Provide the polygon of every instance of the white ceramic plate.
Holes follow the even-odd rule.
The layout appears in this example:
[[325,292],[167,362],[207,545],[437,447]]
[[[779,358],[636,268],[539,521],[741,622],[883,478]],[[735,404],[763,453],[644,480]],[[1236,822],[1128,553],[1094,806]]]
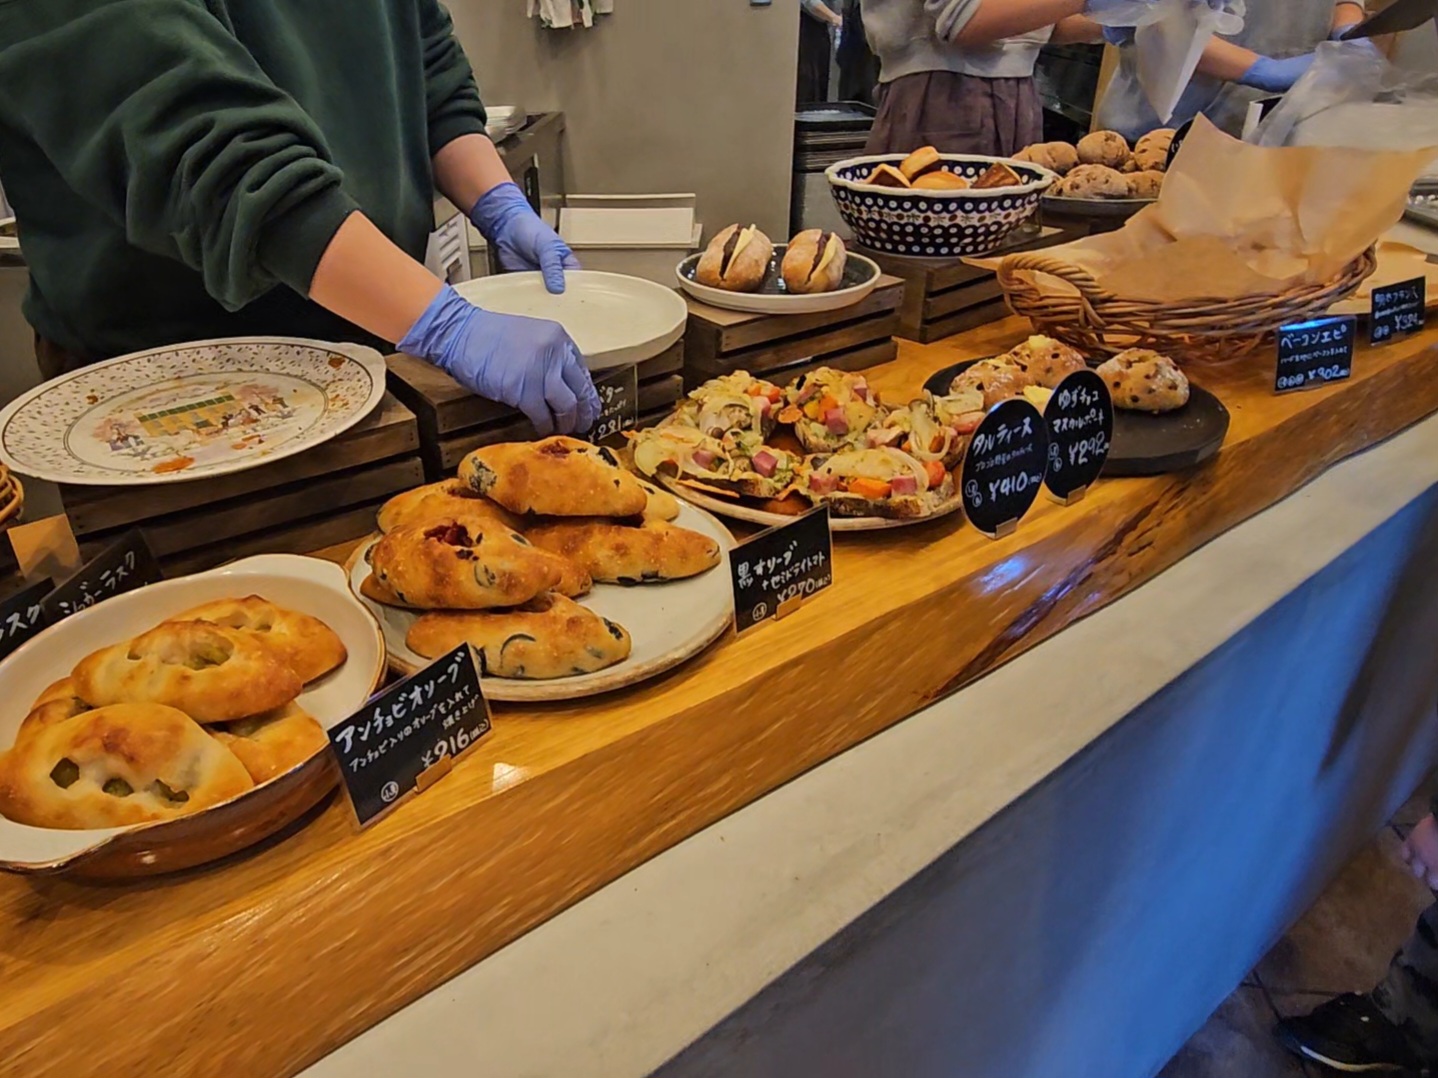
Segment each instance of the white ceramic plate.
[[[349,654],[343,667],[307,687],[297,701],[328,730],[358,710],[378,686],[385,668],[384,642],[375,619],[349,592],[343,570],[336,564],[296,555],[265,555],[245,559],[206,573],[166,581],[115,597],[71,616],[33,638],[0,664],[3,699],[0,703],[0,746],[8,750],[32,700],[91,652],[136,635],[193,606],[216,599],[254,594],[322,619],[341,637]],[[245,827],[245,813],[264,815],[275,800],[287,798],[286,788],[329,753],[327,749],[286,773],[228,802],[173,821],[112,829],[58,830],[28,826],[0,817],[0,868],[21,872],[54,871],[73,861],[97,854],[107,843],[142,831],[150,849],[162,849],[167,841],[185,842],[212,817],[239,816],[238,827]],[[203,837],[208,857],[190,858],[188,864],[234,851],[212,833]],[[333,771],[318,793],[333,785]]]
[[[796,518],[790,515],[768,512],[711,495],[684,485],[672,477],[661,475],[657,479],[668,490],[698,507],[718,515],[753,524],[769,527],[790,523]],[[951,515],[962,509],[962,498],[956,490],[955,496],[939,506],[934,513],[920,518],[895,519],[880,517],[843,517],[830,514],[830,531],[838,533],[878,531],[923,524]]]
[[177,345],[119,357],[80,369],[40,385],[0,411],[0,460],[18,473],[59,483],[108,486],[147,485],[212,477],[241,471],[296,454],[333,438],[358,422],[379,404],[385,390],[385,365],[380,353],[362,346],[283,338],[235,338]]
[[743,312],[763,314],[807,314],[841,309],[859,303],[874,291],[881,274],[880,267],[869,258],[849,252],[841,287],[831,292],[809,295],[791,294],[785,290],[778,269],[787,246],[781,245],[775,248],[774,259],[764,285],[758,291],[751,293],[732,292],[704,285],[693,278],[702,254],[694,254],[683,260],[676,268],[676,275],[683,290],[695,298],[711,306]]
[[624,275],[590,271],[568,271],[565,292],[555,296],[546,290],[541,273],[507,273],[474,279],[455,286],[460,294],[482,308],[502,313],[549,319],[562,324],[582,352],[590,369],[602,369],[641,362],[660,354],[682,337],[687,319],[687,305],[676,291],[650,281]]
[[[676,525],[712,536],[721,544],[721,563],[698,577],[669,582],[628,586],[599,584],[577,602],[627,629],[632,639],[631,656],[621,664],[587,675],[545,680],[486,678],[481,680],[486,698],[498,701],[543,702],[587,697],[638,683],[679,665],[722,636],[732,622],[732,591],[728,559],[735,540],[718,520],[691,505],[682,505]],[[392,667],[402,674],[413,673],[431,661],[408,649],[404,639],[417,614],[360,598],[381,623]],[[377,540],[377,535],[358,548],[347,566],[351,590],[356,596],[369,571],[366,555]]]

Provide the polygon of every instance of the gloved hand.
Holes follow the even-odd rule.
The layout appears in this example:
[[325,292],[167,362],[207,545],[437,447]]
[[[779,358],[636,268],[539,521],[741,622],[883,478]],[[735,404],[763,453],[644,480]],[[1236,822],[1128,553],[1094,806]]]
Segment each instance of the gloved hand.
[[508,181],[493,188],[479,199],[469,214],[469,218],[489,243],[496,246],[500,266],[509,271],[541,271],[548,291],[557,295],[565,290],[564,269],[580,269],[580,264],[568,246],[535,212],[516,184]]
[[483,311],[466,300],[446,284],[398,344],[399,350],[430,361],[467,388],[487,398],[517,407],[529,418],[541,435],[588,430],[596,422],[602,405],[576,346],[562,326],[552,321]]
[[1278,60],[1260,56],[1238,81],[1242,85],[1271,93],[1285,93],[1304,75],[1315,60],[1314,54],[1308,54]]
[[1116,47],[1125,47],[1135,42],[1135,31],[1134,27],[1102,26],[1102,35],[1106,42]]

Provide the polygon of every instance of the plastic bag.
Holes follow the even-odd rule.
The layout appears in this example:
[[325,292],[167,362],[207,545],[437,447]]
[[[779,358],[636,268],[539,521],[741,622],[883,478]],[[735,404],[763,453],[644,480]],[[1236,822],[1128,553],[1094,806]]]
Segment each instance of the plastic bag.
[[[1371,150],[1404,150],[1438,146],[1438,75],[1395,67],[1367,41],[1328,42],[1319,46],[1315,62],[1255,131],[1250,141],[1265,146],[1307,145],[1348,147]],[[1438,176],[1438,159],[1425,172],[1426,177]]]

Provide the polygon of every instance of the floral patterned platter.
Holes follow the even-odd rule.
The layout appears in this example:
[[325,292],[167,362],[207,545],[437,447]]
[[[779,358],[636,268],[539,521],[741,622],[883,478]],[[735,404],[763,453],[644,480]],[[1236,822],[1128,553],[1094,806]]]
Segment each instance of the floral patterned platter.
[[159,484],[213,477],[257,467],[321,444],[353,426],[379,404],[385,390],[385,365],[380,353],[363,346],[284,338],[232,338],[175,345],[107,360],[46,382],[0,410],[0,460],[19,474],[65,484],[114,486]]

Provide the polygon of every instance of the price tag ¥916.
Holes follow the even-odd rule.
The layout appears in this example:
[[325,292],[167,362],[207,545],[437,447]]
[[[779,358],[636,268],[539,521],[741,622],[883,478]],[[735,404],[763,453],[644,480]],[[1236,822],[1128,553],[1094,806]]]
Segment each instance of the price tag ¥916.
[[357,714],[327,732],[360,827],[367,826],[414,791],[422,792],[452,769],[454,761],[475,745],[490,729],[489,709],[480,687],[479,666],[471,647],[466,642],[416,674],[374,696]]
[[591,443],[613,445],[620,441],[623,431],[635,428],[638,422],[638,389],[637,366],[630,365],[594,378],[594,385],[601,404],[600,414],[588,436]]
[[1420,276],[1411,280],[1374,288],[1372,292],[1372,309],[1370,327],[1370,344],[1377,345],[1398,337],[1418,333],[1425,327],[1426,309],[1426,278]]
[[996,539],[1011,534],[1024,514],[1031,508],[1042,487],[1048,464],[1049,437],[1043,416],[1034,405],[1020,397],[1000,403],[990,410],[971,438],[961,469],[960,484],[965,512],[970,522],[983,534]]
[[1356,319],[1352,316],[1322,318],[1281,327],[1278,332],[1275,393],[1314,388],[1351,377],[1356,335]]
[[736,547],[730,554],[731,581],[733,588],[736,632],[742,633],[769,619],[785,616],[800,603],[832,584],[832,552],[828,507],[821,506],[797,518],[792,522],[767,529]]
[[162,571],[142,533],[136,528],[81,567],[72,577],[55,588],[44,600],[43,605],[47,624],[53,624],[61,619],[104,600],[164,580]]

